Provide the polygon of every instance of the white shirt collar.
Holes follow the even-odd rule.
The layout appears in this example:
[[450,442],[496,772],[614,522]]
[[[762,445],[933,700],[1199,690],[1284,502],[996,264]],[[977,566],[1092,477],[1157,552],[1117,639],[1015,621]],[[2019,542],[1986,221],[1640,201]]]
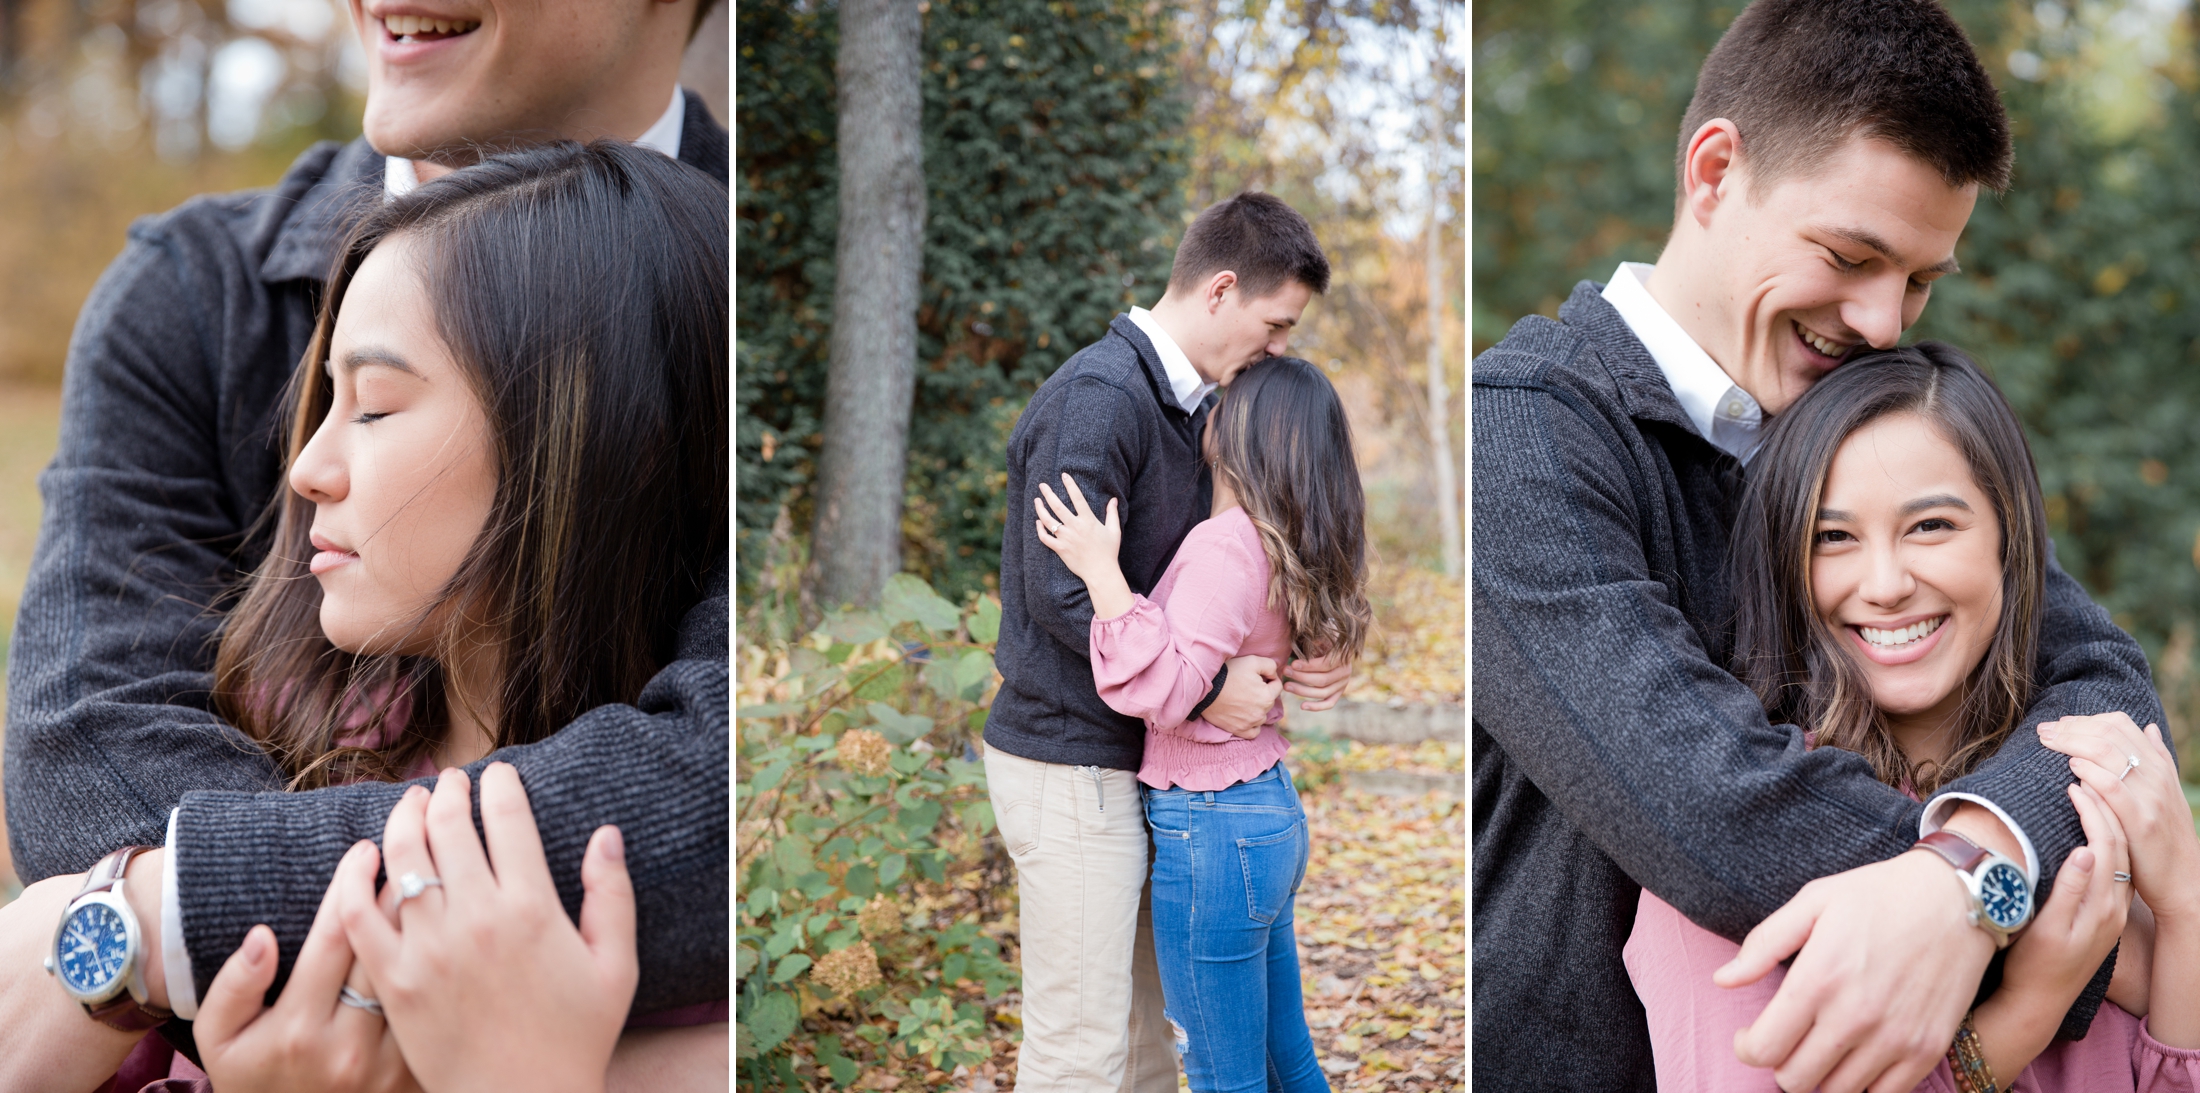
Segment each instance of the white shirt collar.
[[[684,125],[685,97],[681,89],[676,86],[668,109],[633,143],[659,151],[670,158],[678,159]],[[419,180],[412,160],[390,155],[385,161],[385,199],[394,198],[411,192],[419,186]]]
[[1747,463],[1761,440],[1764,418],[1760,405],[1717,364],[1650,294],[1642,281],[1654,271],[1653,264],[1621,263],[1602,293],[1653,357],[1698,433],[1719,449]]
[[1181,407],[1188,413],[1194,412],[1206,397],[1217,385],[1203,380],[1181,348],[1158,323],[1147,309],[1134,306],[1129,309],[1128,316],[1149,338],[1160,357],[1173,394]]

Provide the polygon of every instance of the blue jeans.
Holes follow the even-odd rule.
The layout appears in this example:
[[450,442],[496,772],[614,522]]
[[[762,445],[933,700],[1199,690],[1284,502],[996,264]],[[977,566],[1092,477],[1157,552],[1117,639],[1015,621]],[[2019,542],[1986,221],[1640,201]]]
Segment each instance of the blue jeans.
[[1306,870],[1309,846],[1305,816],[1282,762],[1252,778],[1215,791],[1144,788],[1145,811],[1155,846],[1151,895],[1152,927],[1166,1007],[1192,1091],[1203,1093],[1327,1093],[1329,1084],[1319,1068],[1304,1015],[1293,925],[1293,899]]

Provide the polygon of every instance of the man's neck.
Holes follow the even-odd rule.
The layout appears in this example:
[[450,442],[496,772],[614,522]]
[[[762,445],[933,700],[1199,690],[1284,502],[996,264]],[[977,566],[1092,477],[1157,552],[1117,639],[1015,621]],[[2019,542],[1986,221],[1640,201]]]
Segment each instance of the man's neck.
[[1201,328],[1196,304],[1188,304],[1166,293],[1149,311],[1153,320],[1183,352],[1204,383],[1215,383],[1211,367],[1204,358],[1205,350],[1197,336]]
[[[660,148],[676,158],[680,133],[676,125],[670,134],[658,133],[659,126],[670,116],[681,111],[684,94],[676,83],[671,85],[657,112],[646,117],[627,117],[614,131],[592,131],[588,134],[560,134],[561,139],[588,139],[604,137],[632,142],[647,139],[654,145],[662,138],[669,136],[669,147]],[[417,183],[426,183],[458,169],[463,164],[447,164],[428,159],[411,159],[411,163]]]

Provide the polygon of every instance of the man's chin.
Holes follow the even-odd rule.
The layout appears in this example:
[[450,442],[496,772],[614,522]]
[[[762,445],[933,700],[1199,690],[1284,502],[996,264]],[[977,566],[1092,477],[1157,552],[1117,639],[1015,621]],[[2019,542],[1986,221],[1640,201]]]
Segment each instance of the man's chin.
[[496,127],[489,125],[467,125],[466,119],[441,116],[446,112],[431,108],[417,108],[402,100],[394,103],[377,104],[371,97],[363,119],[362,132],[375,151],[384,155],[416,160],[430,160],[459,167],[478,158],[477,146],[495,143]]

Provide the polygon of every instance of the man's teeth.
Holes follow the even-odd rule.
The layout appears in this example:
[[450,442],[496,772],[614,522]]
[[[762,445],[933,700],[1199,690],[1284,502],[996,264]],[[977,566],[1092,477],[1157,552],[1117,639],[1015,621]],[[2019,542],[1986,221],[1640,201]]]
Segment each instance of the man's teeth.
[[1886,630],[1863,626],[1856,628],[1864,639],[1875,646],[1890,647],[1904,645],[1922,638],[1936,631],[1945,621],[1948,616],[1938,616],[1898,630]]
[[1816,350],[1830,357],[1842,357],[1847,351],[1848,347],[1837,344],[1825,339],[1796,323],[1795,328],[1801,337]]
[[392,36],[400,38],[426,34],[454,35],[469,32],[480,25],[478,21],[456,20],[444,20],[415,16],[392,15],[384,18],[385,27]]

